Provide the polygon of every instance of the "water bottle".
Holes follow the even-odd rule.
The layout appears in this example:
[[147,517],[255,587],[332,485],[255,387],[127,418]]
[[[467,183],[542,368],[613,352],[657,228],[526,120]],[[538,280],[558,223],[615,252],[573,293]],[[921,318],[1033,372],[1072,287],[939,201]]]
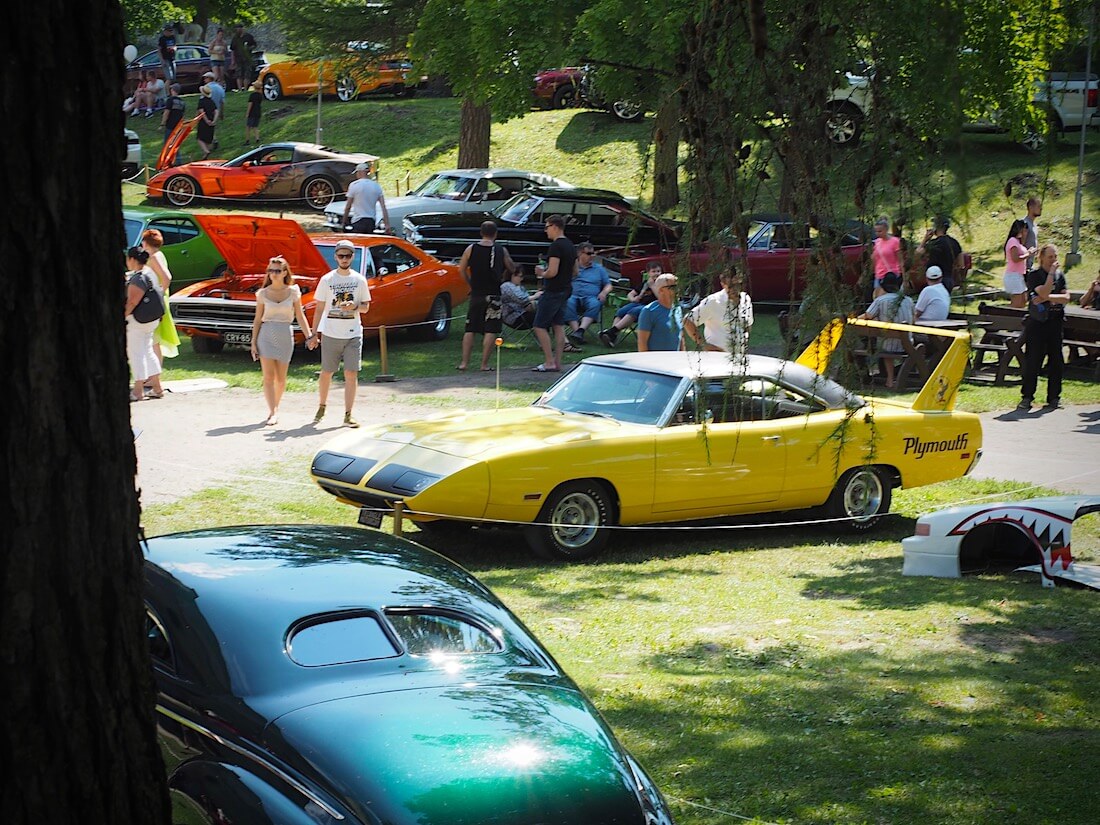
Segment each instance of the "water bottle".
[[[538,265],[544,272],[547,265],[547,259],[545,255],[540,254],[538,258]],[[545,279],[539,274],[537,280],[539,290],[543,290],[545,285]]]

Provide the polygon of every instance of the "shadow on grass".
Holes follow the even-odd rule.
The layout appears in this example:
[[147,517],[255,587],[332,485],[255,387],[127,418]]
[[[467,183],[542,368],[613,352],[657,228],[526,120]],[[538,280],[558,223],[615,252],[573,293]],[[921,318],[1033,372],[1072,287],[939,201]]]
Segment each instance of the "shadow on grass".
[[[1023,777],[1043,775],[1051,766],[1084,768],[1100,742],[1094,719],[1085,709],[1096,701],[1092,668],[1067,669],[1065,657],[1096,662],[1097,641],[1071,647],[1065,639],[1040,637],[1019,642],[1008,655],[992,647],[942,651],[921,646],[904,655],[885,656],[873,649],[814,651],[791,642],[754,650],[737,645],[693,644],[660,652],[645,662],[645,668],[672,678],[655,677],[646,690],[608,686],[596,702],[675,805],[680,822],[729,822],[675,802],[694,799],[718,809],[771,822],[1093,822],[1100,813],[1100,795],[1091,783],[1076,783],[1070,796],[1050,784],[1021,781]],[[1012,618],[1008,627],[981,625],[966,632],[1018,634],[1043,612],[1032,604]]]

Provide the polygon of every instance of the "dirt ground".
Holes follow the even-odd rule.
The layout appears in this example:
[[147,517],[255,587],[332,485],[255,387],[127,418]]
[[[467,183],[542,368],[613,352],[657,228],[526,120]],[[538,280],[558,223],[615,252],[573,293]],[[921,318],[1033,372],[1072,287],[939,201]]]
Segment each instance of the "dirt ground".
[[[317,427],[311,424],[318,400],[312,392],[285,395],[277,426],[265,426],[266,407],[259,391],[226,388],[204,388],[201,380],[166,384],[172,391],[162,399],[131,403],[132,424],[137,435],[138,483],[143,505],[173,502],[205,488],[251,477],[262,480],[264,468],[273,462],[301,462],[305,469],[315,452],[343,429],[343,385],[335,382],[330,393],[327,416]],[[983,455],[974,477],[1013,480],[1051,486],[1064,492],[1100,493],[1100,450],[1100,406],[1090,404],[1024,416],[1002,412],[983,415]],[[438,395],[444,407],[462,406],[463,397],[471,398],[470,406],[484,407],[496,384],[496,374],[475,372],[425,379],[402,379],[392,383],[361,382],[357,392],[354,416],[363,424],[426,417],[440,410],[424,400]],[[503,385],[529,386],[532,376],[524,370],[504,372]],[[547,386],[557,376],[545,376]],[[310,483],[304,468],[303,483]]]

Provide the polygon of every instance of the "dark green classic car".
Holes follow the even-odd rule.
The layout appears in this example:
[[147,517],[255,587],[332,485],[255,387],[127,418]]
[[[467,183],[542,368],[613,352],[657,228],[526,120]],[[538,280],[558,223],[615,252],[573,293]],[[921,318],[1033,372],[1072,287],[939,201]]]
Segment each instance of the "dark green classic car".
[[149,637],[157,687],[157,717],[173,801],[173,822],[218,824],[527,825],[659,825],[672,822],[666,803],[639,764],[627,753],[587,698],[518,620],[486,588],[460,567],[421,546],[373,530],[302,525],[216,528],[149,539],[144,577]]

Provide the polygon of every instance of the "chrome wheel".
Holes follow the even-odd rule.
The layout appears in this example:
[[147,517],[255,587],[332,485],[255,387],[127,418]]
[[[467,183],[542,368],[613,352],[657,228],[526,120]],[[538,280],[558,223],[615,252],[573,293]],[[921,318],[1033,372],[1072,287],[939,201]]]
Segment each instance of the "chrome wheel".
[[305,180],[302,190],[302,196],[307,206],[315,210],[323,210],[336,198],[337,188],[333,181],[325,177],[317,176]]
[[826,138],[832,143],[839,146],[854,145],[860,137],[862,117],[856,110],[848,106],[841,106],[830,110],[825,125]]
[[850,527],[859,530],[871,528],[889,509],[891,500],[891,488],[878,468],[872,467],[861,467],[850,470],[841,477],[834,491],[831,502],[830,515],[837,518],[846,518]]
[[358,97],[359,91],[357,82],[350,76],[344,76],[337,79],[336,84],[336,93],[339,100],[343,102],[349,102],[354,100]]
[[200,194],[199,186],[195,180],[185,175],[177,175],[168,179],[164,186],[164,195],[170,204],[180,207],[186,207],[198,198]]
[[612,510],[611,495],[604,483],[594,480],[580,480],[561,485],[551,493],[540,513],[537,524],[526,529],[528,541],[539,554],[549,558],[574,560],[590,557],[603,549],[609,538],[606,526],[612,522]]
[[273,75],[267,75],[262,82],[262,92],[265,99],[269,101],[276,101],[280,99],[283,94],[280,81]]
[[628,122],[640,120],[644,113],[640,105],[627,101],[616,101],[612,106],[612,112],[618,119]]

